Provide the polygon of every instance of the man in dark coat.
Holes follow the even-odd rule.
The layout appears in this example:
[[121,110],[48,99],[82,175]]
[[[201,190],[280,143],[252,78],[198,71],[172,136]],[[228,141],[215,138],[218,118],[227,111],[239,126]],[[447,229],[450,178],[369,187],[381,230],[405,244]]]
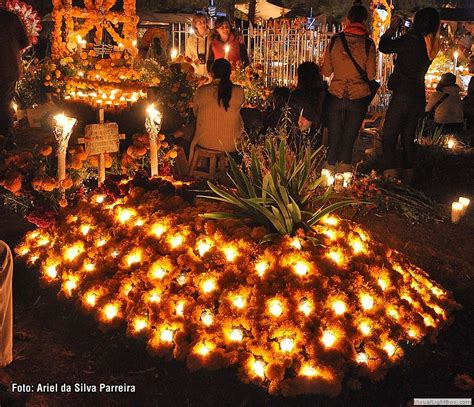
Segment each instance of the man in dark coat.
[[7,144],[12,144],[12,132],[13,118],[11,105],[13,100],[16,83],[20,77],[22,64],[21,59],[21,51],[29,45],[28,38],[24,27],[17,15],[5,9],[0,8],[0,135],[3,135],[7,140]]

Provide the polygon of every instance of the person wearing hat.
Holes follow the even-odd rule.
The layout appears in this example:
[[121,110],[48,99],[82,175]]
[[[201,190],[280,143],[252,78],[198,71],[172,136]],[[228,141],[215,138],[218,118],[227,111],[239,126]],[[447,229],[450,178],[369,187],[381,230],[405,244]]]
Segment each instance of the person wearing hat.
[[441,127],[444,134],[455,133],[463,129],[464,123],[463,105],[460,95],[460,88],[456,83],[456,76],[451,73],[446,73],[441,76],[440,81],[437,86],[436,90],[431,96],[425,110],[434,114],[434,122],[436,127]]

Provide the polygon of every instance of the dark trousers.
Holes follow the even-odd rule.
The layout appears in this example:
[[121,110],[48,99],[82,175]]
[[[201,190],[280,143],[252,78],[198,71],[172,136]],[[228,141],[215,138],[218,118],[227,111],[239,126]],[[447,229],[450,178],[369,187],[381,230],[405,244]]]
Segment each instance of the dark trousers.
[[13,123],[13,111],[11,106],[14,96],[16,81],[15,79],[5,78],[0,78],[0,135],[8,137],[12,137]]
[[397,168],[397,158],[396,154],[398,138],[401,137],[402,151],[402,165],[403,169],[409,169],[413,168],[415,159],[415,140],[418,123],[424,112],[425,102],[424,98],[400,93],[394,93],[390,102],[385,118],[382,143],[383,149],[383,165],[384,169],[393,169]]
[[329,94],[327,105],[327,124],[329,135],[329,144],[327,161],[329,165],[334,165],[339,162],[346,164],[352,164],[352,156],[354,144],[368,109],[367,98],[353,100],[345,99],[341,99]]

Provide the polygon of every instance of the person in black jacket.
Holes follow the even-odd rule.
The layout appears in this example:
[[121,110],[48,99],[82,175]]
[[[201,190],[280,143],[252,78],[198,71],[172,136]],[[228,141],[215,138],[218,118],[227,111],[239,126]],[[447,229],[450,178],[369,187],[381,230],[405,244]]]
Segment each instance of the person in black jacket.
[[386,115],[383,133],[383,156],[384,176],[398,178],[396,151],[397,140],[400,135],[403,148],[402,164],[404,181],[408,183],[412,182],[415,156],[415,146],[414,142],[419,119],[423,114],[426,102],[425,95],[425,75],[439,48],[439,37],[440,17],[438,11],[429,7],[418,11],[415,15],[412,29],[402,36],[397,38],[393,38],[401,24],[401,20],[397,15],[393,18],[390,27],[381,38],[378,49],[385,54],[397,54],[394,71],[389,80],[388,87],[393,93]]

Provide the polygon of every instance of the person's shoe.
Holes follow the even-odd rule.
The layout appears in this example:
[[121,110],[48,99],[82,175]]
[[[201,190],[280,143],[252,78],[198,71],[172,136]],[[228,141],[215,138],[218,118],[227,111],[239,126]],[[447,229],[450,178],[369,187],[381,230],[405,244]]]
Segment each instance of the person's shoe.
[[388,170],[384,170],[383,175],[384,178],[391,179],[400,179],[400,177],[398,169],[386,169]]
[[414,169],[404,169],[402,173],[402,181],[407,185],[411,185],[413,184],[414,174]]

